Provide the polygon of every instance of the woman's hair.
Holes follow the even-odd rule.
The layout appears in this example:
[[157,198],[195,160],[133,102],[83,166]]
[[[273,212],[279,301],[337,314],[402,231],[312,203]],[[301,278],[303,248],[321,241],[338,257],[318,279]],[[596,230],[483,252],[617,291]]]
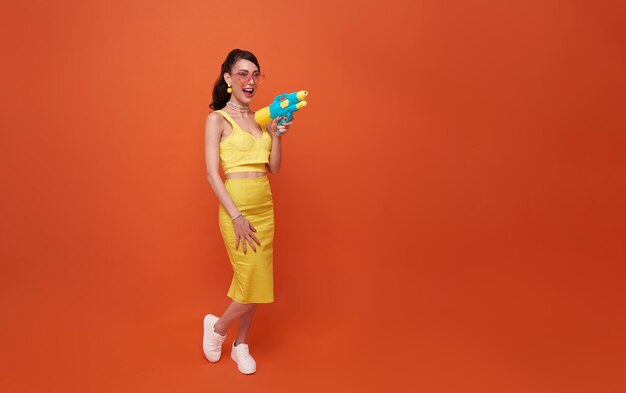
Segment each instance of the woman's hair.
[[248,51],[239,49],[231,50],[222,64],[220,72],[213,88],[212,98],[213,100],[209,107],[214,110],[222,109],[230,99],[230,93],[226,92],[228,87],[224,77],[225,72],[231,73],[233,65],[242,58],[255,64],[259,68],[259,72],[262,71],[255,55]]

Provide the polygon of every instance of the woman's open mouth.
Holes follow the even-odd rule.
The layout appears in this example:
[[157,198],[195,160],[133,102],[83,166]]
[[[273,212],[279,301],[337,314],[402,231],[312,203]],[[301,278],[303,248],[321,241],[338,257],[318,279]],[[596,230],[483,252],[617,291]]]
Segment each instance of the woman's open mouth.
[[243,88],[244,95],[247,97],[252,97],[254,90],[253,88],[245,88],[244,90]]

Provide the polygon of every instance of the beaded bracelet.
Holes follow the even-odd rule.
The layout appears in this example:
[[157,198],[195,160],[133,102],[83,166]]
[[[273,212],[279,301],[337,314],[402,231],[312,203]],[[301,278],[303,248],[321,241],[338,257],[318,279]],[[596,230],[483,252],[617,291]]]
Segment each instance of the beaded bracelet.
[[232,221],[236,220],[238,218],[244,214],[240,212],[241,213],[234,218],[232,218]]

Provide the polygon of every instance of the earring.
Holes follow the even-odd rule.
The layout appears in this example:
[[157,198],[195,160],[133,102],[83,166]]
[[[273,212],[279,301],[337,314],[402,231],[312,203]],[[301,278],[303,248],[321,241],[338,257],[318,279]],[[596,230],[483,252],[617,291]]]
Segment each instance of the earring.
[[228,84],[228,87],[227,91],[228,93],[232,93],[232,89],[231,86],[230,88],[231,84]]

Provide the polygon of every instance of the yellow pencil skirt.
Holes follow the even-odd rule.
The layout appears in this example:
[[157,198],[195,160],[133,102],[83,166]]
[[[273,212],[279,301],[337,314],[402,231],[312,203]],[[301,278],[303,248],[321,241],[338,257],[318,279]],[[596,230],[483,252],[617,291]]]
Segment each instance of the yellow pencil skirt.
[[233,270],[233,276],[227,296],[239,303],[245,304],[252,303],[274,303],[273,278],[274,207],[270,184],[267,175],[257,177],[225,179],[225,186],[238,209],[256,229],[255,235],[261,244],[259,245],[251,239],[257,249],[256,253],[246,240],[247,253],[244,254],[242,240],[240,239],[238,250],[235,248],[236,242],[236,236],[231,216],[221,204],[219,204],[219,226]]

